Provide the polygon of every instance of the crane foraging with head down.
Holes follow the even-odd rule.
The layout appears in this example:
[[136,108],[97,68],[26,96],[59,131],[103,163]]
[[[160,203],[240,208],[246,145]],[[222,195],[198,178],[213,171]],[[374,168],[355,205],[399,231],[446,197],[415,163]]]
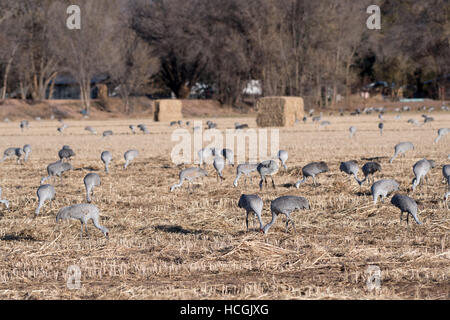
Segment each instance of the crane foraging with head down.
[[296,232],[295,224],[291,218],[290,214],[296,210],[306,209],[310,209],[309,201],[306,198],[297,196],[284,196],[277,198],[271,202],[272,221],[263,227],[262,231],[265,235],[270,228],[275,222],[279,214],[284,214],[286,217],[286,231],[287,233],[289,221]]
[[69,206],[64,207],[60,209],[56,217],[56,223],[60,220],[71,219],[75,219],[81,221],[81,230],[80,237],[82,240],[83,232],[83,225],[85,228],[86,235],[88,235],[87,226],[87,222],[92,219],[94,226],[98,229],[104,234],[107,239],[109,238],[109,231],[105,226],[100,225],[99,220],[99,209],[95,206],[91,204],[87,204],[77,204]]
[[238,203],[238,207],[246,210],[246,229],[248,233],[248,220],[249,214],[253,212],[256,216],[259,222],[260,226],[260,231],[264,230],[263,229],[263,224],[261,216],[263,207],[263,202],[261,198],[257,195],[253,194],[248,195],[244,194],[242,194],[240,198]]

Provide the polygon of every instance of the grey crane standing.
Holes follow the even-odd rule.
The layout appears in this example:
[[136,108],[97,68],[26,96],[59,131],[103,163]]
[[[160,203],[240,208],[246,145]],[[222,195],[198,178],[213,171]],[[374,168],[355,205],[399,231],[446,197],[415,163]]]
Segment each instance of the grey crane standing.
[[444,194],[444,200],[447,201],[450,195],[450,165],[444,165],[442,170],[444,178],[447,180],[448,188],[449,186],[449,191]]
[[359,168],[356,162],[354,161],[347,161],[345,162],[341,162],[339,167],[340,171],[345,173],[349,175],[353,175],[354,178],[359,185],[363,184],[362,183],[358,178],[357,173],[358,175]]
[[99,210],[95,205],[89,204],[84,203],[82,204],[77,204],[69,206],[64,207],[60,209],[56,217],[56,223],[60,220],[71,219],[75,219],[81,221],[81,228],[80,239],[83,235],[83,225],[85,228],[86,235],[88,235],[87,226],[87,222],[92,219],[94,226],[98,229],[104,234],[107,239],[109,238],[109,230],[105,227],[100,225],[99,220]]
[[59,149],[58,155],[61,161],[64,161],[64,159],[70,160],[71,157],[75,156],[75,152],[72,150],[70,146],[66,145],[64,145],[60,151]]
[[248,233],[248,220],[249,214],[253,212],[256,216],[259,222],[260,226],[260,231],[263,231],[263,224],[261,216],[263,207],[263,202],[261,198],[257,195],[253,194],[245,195],[247,194],[242,194],[238,202],[238,207],[246,210],[246,229]]
[[280,160],[282,165],[285,170],[287,170],[287,167],[286,162],[288,159],[288,152],[285,150],[279,150],[278,155],[278,159]]
[[22,148],[10,147],[11,148],[7,148],[4,152],[3,158],[0,161],[1,162],[2,162],[11,157],[16,156],[16,159],[17,163],[20,163],[20,159],[24,153],[23,149]]
[[441,128],[439,129],[438,130],[438,135],[434,141],[434,143],[437,143],[439,140],[450,132],[450,128]]
[[267,160],[258,164],[257,169],[258,173],[259,173],[261,178],[259,184],[260,189],[261,191],[263,187],[263,183],[264,181],[267,187],[267,176],[271,176],[272,185],[274,189],[276,188],[275,183],[273,177],[278,171],[279,167],[276,161],[272,160]]
[[206,166],[207,162],[214,154],[215,153],[213,148],[202,148],[202,149],[198,151],[199,161],[199,166],[203,165]]
[[136,128],[135,125],[131,124],[132,125],[129,125],[130,130],[132,131],[132,134],[136,134],[135,129]]
[[417,203],[411,198],[405,195],[397,194],[391,199],[391,203],[395,206],[401,210],[400,217],[400,223],[402,220],[403,211],[407,213],[407,224],[409,224],[409,214],[413,217],[417,224],[422,224],[417,217],[418,209]]
[[113,135],[113,131],[111,130],[107,130],[102,133],[103,138],[110,136],[111,136]]
[[412,190],[414,191],[416,187],[420,184],[422,178],[426,178],[427,173],[433,168],[435,167],[435,163],[433,160],[423,159],[414,164],[413,169],[413,170],[415,177],[412,181]]
[[384,198],[385,198],[391,193],[398,190],[399,189],[399,185],[397,181],[390,179],[382,179],[384,180],[379,180],[372,184],[371,189],[371,191],[374,203],[375,205],[377,202],[379,197],[382,196],[381,201],[384,202]]
[[95,129],[91,126],[86,126],[84,130],[89,131],[90,133],[95,135],[97,133]]
[[181,187],[185,180],[189,181],[188,182],[188,189],[193,180],[207,176],[208,176],[207,172],[203,169],[198,167],[193,167],[195,168],[187,168],[182,170],[179,175],[179,183],[172,186],[170,190],[172,193],[175,188]]
[[353,137],[357,130],[356,127],[352,126],[349,128],[350,136],[350,138],[354,138]]
[[57,128],[57,131],[61,133],[62,134],[65,129],[68,128],[68,125],[64,123],[63,124],[62,126]]
[[223,149],[221,152],[221,154],[226,161],[228,161],[228,163],[234,167],[234,154],[232,150],[230,149]]
[[361,182],[360,185],[361,185],[367,180],[369,184],[370,182],[370,177],[372,177],[372,182],[374,182],[373,175],[377,172],[381,172],[382,168],[380,164],[376,162],[370,161],[372,162],[368,162],[363,165],[362,170],[365,177]]
[[91,193],[93,196],[93,192],[94,188],[101,185],[101,181],[99,175],[96,173],[88,173],[84,178],[84,183],[86,191],[86,201],[89,203],[91,203]]
[[28,161],[29,155],[31,154],[32,150],[31,145],[27,144],[26,145],[25,144],[23,148],[24,156],[24,162]]
[[40,210],[46,201],[50,201],[50,205],[55,196],[55,191],[54,187],[50,184],[40,185],[37,191],[38,202],[38,206],[35,211],[35,216],[39,215],[40,211]]
[[0,203],[4,204],[8,210],[9,207],[9,201],[5,199],[2,199],[2,189],[0,186]]
[[144,124],[139,124],[137,127],[145,134],[149,134],[149,131],[146,125]]
[[29,124],[28,120],[23,120],[20,122],[20,126],[22,133],[24,129],[28,129],[29,128]]
[[236,172],[237,174],[233,184],[236,188],[238,185],[238,181],[243,174],[245,175],[245,182],[252,172],[256,172],[257,170],[258,164],[254,163],[245,163],[243,164],[239,164],[237,167]]
[[110,163],[112,159],[112,155],[110,151],[103,151],[101,154],[101,159],[105,166],[105,171],[108,175],[109,173],[109,163]]
[[60,159],[59,161],[52,163],[47,166],[47,170],[48,176],[41,179],[40,184],[42,184],[52,176],[56,176],[60,177],[60,181],[62,182],[62,175],[65,171],[72,170],[73,168],[71,164],[66,162],[62,162]]
[[323,162],[313,162],[308,164],[302,168],[303,178],[303,179],[297,181],[295,185],[296,188],[300,188],[299,187],[302,183],[306,182],[307,177],[312,177],[314,185],[316,186],[316,183],[315,176],[321,173],[327,172],[330,170],[329,169],[326,163],[322,161]]
[[217,181],[219,181],[219,177],[221,180],[225,180],[225,178],[223,176],[222,172],[225,167],[225,159],[221,156],[219,155],[214,158],[213,167],[215,168],[217,175]]
[[414,145],[410,142],[401,142],[395,146],[395,151],[393,156],[390,160],[389,162],[392,163],[395,158],[400,154],[401,154],[404,156],[407,151],[414,150]]
[[134,149],[130,150],[129,150],[124,153],[125,164],[124,165],[124,169],[126,169],[131,161],[135,159],[139,154],[138,150]]
[[286,231],[287,233],[289,221],[291,223],[295,231],[296,231],[294,222],[291,218],[291,213],[297,210],[306,209],[310,210],[310,205],[307,199],[303,197],[295,196],[284,196],[277,198],[271,202],[271,206],[272,220],[267,224],[263,228],[263,233],[266,234],[271,226],[274,224],[279,214],[284,214],[286,217]]
[[384,125],[384,123],[380,122],[378,125],[378,127],[380,131],[380,135],[384,134],[383,133]]

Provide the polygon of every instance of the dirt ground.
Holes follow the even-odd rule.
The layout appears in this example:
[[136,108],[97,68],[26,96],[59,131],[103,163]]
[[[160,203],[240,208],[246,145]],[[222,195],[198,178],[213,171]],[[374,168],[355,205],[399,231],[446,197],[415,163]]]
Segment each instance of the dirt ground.
[[[433,145],[439,127],[450,127],[450,113],[433,112],[434,121],[418,127],[407,123],[408,118],[422,119],[419,113],[404,113],[399,121],[391,114],[386,114],[384,134],[380,136],[377,115],[323,117],[332,124],[322,128],[310,121],[279,130],[280,148],[289,151],[288,171],[280,170],[275,177],[277,188],[267,187],[260,192],[256,175],[246,186],[242,179],[236,189],[232,187],[236,169],[228,165],[225,170],[226,181],[218,184],[211,164],[207,168],[209,175],[191,191],[183,187],[171,193],[169,187],[178,181],[179,168],[171,162],[170,153],[176,142],[171,141],[172,127],[167,123],[155,123],[149,118],[101,120],[66,120],[69,127],[61,135],[55,130],[60,124],[56,121],[30,121],[30,128],[22,133],[17,121],[0,124],[0,149],[31,144],[33,150],[28,162],[22,165],[10,159],[0,164],[0,185],[3,190],[2,198],[11,201],[9,210],[0,205],[0,299],[313,299],[450,299],[450,211],[442,196],[448,189],[442,178],[442,165],[450,163],[450,134]],[[362,187],[338,170],[340,162],[355,159],[361,167],[371,157],[378,157],[383,169],[374,178],[395,178],[400,184],[400,193],[412,196],[419,204],[421,225],[399,221],[399,210],[390,204],[390,197],[383,203],[372,205],[369,184]],[[297,232],[285,232],[284,216],[279,219],[266,235],[259,233],[252,217],[249,232],[245,232],[245,213],[236,206],[241,193],[257,193],[264,201],[263,222],[271,221],[270,201],[282,195],[301,195],[309,200],[312,209],[292,213]],[[55,217],[60,207],[85,201],[83,178],[88,172],[98,172],[103,183],[94,190],[93,203],[101,210],[101,223],[110,229],[109,241],[89,222],[89,238],[80,239],[80,223],[74,220],[55,223]],[[49,163],[58,160],[58,150],[65,144],[70,145],[77,155],[71,160],[74,170],[66,173],[61,184],[58,179],[50,180],[56,188],[56,197],[51,206],[47,202],[38,217],[33,217],[37,202],[36,191]],[[326,161],[331,171],[318,176],[316,187],[309,180],[298,189],[291,185],[301,177],[301,167],[312,161]],[[429,174],[428,182],[411,193],[412,165],[424,157],[436,160],[436,166]],[[412,141],[416,149],[388,164],[395,144],[402,141]],[[256,127],[255,118],[214,118],[221,129],[234,127],[236,121]],[[74,265],[81,271],[80,288],[70,290],[67,285],[69,267]],[[124,171],[123,153],[132,147],[139,150],[139,157]],[[109,176],[105,174],[100,155],[105,149],[113,153],[113,162]],[[381,281],[379,289],[369,290],[367,281],[373,268],[380,271]],[[133,135],[127,127],[131,124],[146,123],[151,133]],[[350,140],[348,128],[352,125],[358,128],[355,137]],[[112,129],[114,136],[102,139],[101,131]],[[89,124],[99,133],[93,136],[83,129]]]

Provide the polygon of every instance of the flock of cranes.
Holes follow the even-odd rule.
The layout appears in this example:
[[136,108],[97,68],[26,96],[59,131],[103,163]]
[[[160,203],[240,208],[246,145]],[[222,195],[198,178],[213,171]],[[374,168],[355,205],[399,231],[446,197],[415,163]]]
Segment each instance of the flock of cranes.
[[[248,221],[250,213],[255,215],[259,223],[259,230],[266,234],[280,214],[286,216],[286,232],[290,223],[295,232],[295,224],[291,217],[292,213],[297,210],[308,210],[312,207],[305,197],[290,195],[279,197],[271,201],[270,208],[272,218],[270,222],[264,225],[262,218],[262,213],[264,205],[263,201],[257,194],[242,194],[238,202],[238,207],[246,210],[246,227],[248,232]],[[181,170],[179,174],[179,181],[170,187],[170,193],[182,186],[186,180],[190,190],[194,180],[208,177],[207,164],[211,162],[216,174],[217,182],[225,181],[224,170],[227,165],[235,166],[233,149],[202,148],[198,153],[199,161],[198,167],[192,167]],[[83,178],[86,194],[86,203],[72,205],[61,208],[56,215],[56,221],[67,219],[75,219],[80,221],[81,227],[80,237],[83,237],[83,229],[87,236],[87,221],[92,220],[95,227],[101,231],[105,237],[109,238],[109,230],[99,222],[99,210],[93,203],[94,188],[101,186],[101,177],[96,173],[89,173]],[[361,186],[372,179],[371,191],[373,202],[376,206],[379,197],[383,201],[391,194],[399,190],[399,183],[393,179],[384,179],[376,181],[373,176],[378,172],[383,171],[380,163],[373,161],[366,162],[361,169],[365,177],[361,180],[358,175],[360,169],[356,160],[340,162],[339,170],[347,175]],[[287,171],[287,162],[290,156],[286,150],[279,150],[276,159],[271,159],[255,163],[241,163],[236,166],[236,176],[232,185],[237,188],[240,179],[243,175],[246,186],[248,178],[252,179],[252,173],[258,173],[260,177],[259,188],[267,187],[269,177],[273,189],[277,189],[274,177],[279,171],[281,166]],[[35,211],[35,216],[39,215],[46,202],[52,203],[56,195],[53,184],[43,184],[53,177],[59,177],[62,182],[64,172],[74,170],[69,160],[76,155],[70,146],[64,145],[58,152],[59,160],[47,165],[47,176],[43,177],[37,190],[38,205]],[[402,221],[403,212],[407,212],[407,223],[409,223],[409,214],[420,225],[417,203],[409,196],[395,193],[390,203],[400,209],[400,220]],[[313,184],[317,187],[316,176],[330,171],[328,164],[323,161],[309,163],[302,168],[302,177],[294,185],[297,189],[311,177]],[[423,180],[427,180],[427,175],[436,165],[432,159],[422,159],[415,163],[412,169],[414,175],[411,188],[413,193]],[[27,144],[22,147],[11,147],[6,149],[0,162],[16,157],[18,163],[27,161],[32,151],[31,145]],[[401,142],[394,146],[394,154],[389,161],[390,165],[400,155],[405,156],[406,152],[414,150],[414,145],[410,142]],[[131,162],[139,156],[139,151],[134,148],[125,152],[123,157],[125,161],[123,169],[127,169]],[[100,160],[104,163],[105,173],[109,175],[109,166],[113,159],[111,151],[105,150],[100,154]],[[449,186],[449,190],[443,195],[446,202],[450,196],[450,165],[445,165],[442,170],[443,176]],[[149,133],[147,126],[143,124],[129,126],[132,134],[136,134],[137,127],[145,134]],[[440,128],[435,144],[450,131],[448,128]],[[2,198],[2,191],[0,187],[0,203],[9,209],[9,201]],[[29,128],[29,122],[25,120],[19,124],[22,131]],[[235,123],[235,130],[249,128],[247,124]],[[349,130],[352,139],[358,130],[352,125]],[[103,138],[113,135],[112,130],[107,130],[102,133]],[[93,134],[97,133],[93,127],[88,126],[84,129]],[[216,128],[218,124],[208,121],[208,128]],[[312,118],[313,122],[321,122],[322,115]],[[382,136],[384,125],[381,121],[378,127]],[[68,126],[64,124],[57,130],[62,133]],[[181,121],[170,123],[182,126]],[[383,121],[382,115],[378,118]]]

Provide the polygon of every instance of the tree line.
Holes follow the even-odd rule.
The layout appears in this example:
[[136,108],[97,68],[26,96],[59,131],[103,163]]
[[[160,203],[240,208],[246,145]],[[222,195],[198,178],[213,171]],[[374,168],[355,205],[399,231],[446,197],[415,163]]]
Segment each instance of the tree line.
[[[241,105],[245,98],[243,90],[250,80],[259,80],[263,95],[286,95],[307,97],[309,105],[325,107],[336,104],[339,95],[347,97],[363,85],[378,80],[386,81],[391,86],[391,94],[394,99],[400,88],[406,88],[419,95],[426,80],[435,79],[439,99],[445,99],[445,89],[450,71],[450,4],[445,0],[366,0],[357,1],[347,0],[245,0],[90,0],[78,1],[81,11],[81,30],[69,30],[66,25],[67,16],[66,9],[72,2],[64,0],[3,0],[0,4],[0,98],[4,99],[15,91],[17,97],[36,101],[51,98],[55,76],[59,74],[70,74],[77,80],[85,110],[90,107],[91,78],[97,74],[108,74],[109,85],[116,88],[124,102],[125,111],[129,111],[129,97],[150,90],[173,93],[177,98],[187,98],[197,82],[211,88],[212,97],[224,104]],[[369,30],[366,25],[369,14],[365,11],[370,4],[377,4],[381,9],[381,30]]]

